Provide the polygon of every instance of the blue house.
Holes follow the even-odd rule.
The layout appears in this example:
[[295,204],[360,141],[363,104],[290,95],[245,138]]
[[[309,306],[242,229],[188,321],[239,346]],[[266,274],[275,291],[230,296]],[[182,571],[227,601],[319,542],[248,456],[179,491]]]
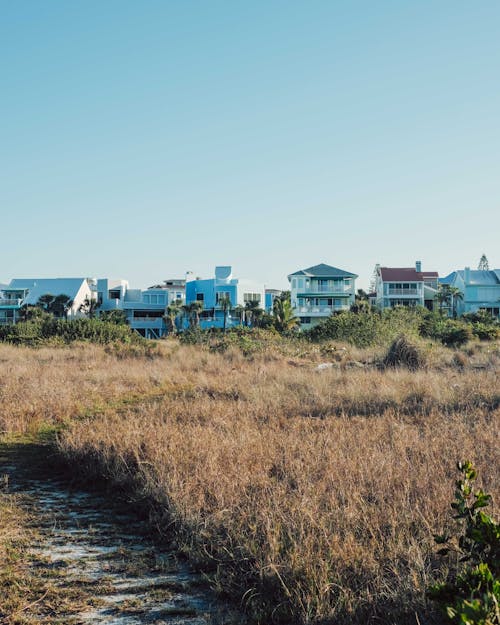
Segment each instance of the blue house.
[[[227,327],[243,324],[242,310],[250,302],[255,302],[263,309],[265,305],[265,290],[264,285],[253,281],[243,279],[233,278],[231,266],[216,266],[214,278],[190,280],[186,282],[186,305],[198,300],[203,303],[203,309],[200,315],[200,327],[205,328],[217,327],[222,328],[224,324],[224,311],[220,303],[222,298],[228,297],[230,302],[230,309],[227,313]],[[187,327],[187,319],[183,324]]]
[[451,286],[459,289],[462,294],[462,299],[457,298],[455,302],[456,312],[459,316],[465,313],[482,311],[486,311],[494,317],[500,317],[500,269],[488,270],[472,270],[468,266],[462,270],[456,270],[440,280],[440,284]]

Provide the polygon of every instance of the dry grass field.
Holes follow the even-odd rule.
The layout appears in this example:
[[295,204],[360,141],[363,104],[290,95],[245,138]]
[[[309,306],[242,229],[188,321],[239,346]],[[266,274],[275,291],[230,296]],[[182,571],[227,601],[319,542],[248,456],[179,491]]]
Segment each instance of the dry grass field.
[[[375,623],[436,623],[425,597],[425,587],[444,574],[442,560],[436,556],[433,534],[450,525],[450,507],[458,459],[471,459],[479,471],[481,486],[495,498],[492,513],[498,515],[500,458],[498,440],[500,419],[499,346],[476,344],[461,353],[432,346],[427,355],[428,366],[416,371],[375,367],[381,353],[349,349],[266,350],[246,358],[237,348],[218,353],[168,340],[148,356],[87,345],[37,350],[1,346],[0,429],[4,434],[59,430],[58,447],[72,465],[95,479],[106,478],[128,489],[151,510],[152,519],[163,532],[175,533],[180,548],[206,568],[218,590],[237,600],[258,622]],[[335,365],[318,370],[318,364],[328,361]]]

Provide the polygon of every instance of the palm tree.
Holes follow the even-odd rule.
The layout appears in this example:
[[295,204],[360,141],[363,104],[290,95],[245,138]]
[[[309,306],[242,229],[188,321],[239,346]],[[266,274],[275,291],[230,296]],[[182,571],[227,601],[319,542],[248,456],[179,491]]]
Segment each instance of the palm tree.
[[101,304],[98,300],[86,296],[84,300],[77,310],[89,318],[96,318],[96,313]]
[[64,294],[60,294],[56,296],[49,294],[43,294],[38,300],[36,305],[42,308],[47,312],[52,314],[57,317],[66,317],[73,304],[73,300],[68,296]]
[[451,298],[449,290],[449,285],[441,284],[439,287],[438,291],[435,296],[435,300],[437,300],[439,304],[439,310],[441,314],[445,305],[449,305]]
[[68,314],[71,309],[73,305],[73,301],[68,295],[60,294],[54,298],[54,300],[51,306],[52,311],[56,317],[67,318]]
[[182,301],[178,299],[172,302],[167,306],[166,311],[164,318],[167,324],[167,331],[172,334],[176,334],[177,330],[176,323],[177,318],[182,310]]
[[239,320],[239,324],[243,326],[243,322],[245,315],[245,309],[242,305],[237,305],[233,310]]
[[282,296],[275,299],[273,305],[274,327],[280,332],[290,331],[290,330],[296,329],[300,322],[298,318],[294,315],[290,299],[291,298]]
[[451,302],[452,314],[454,318],[457,316],[456,307],[458,301],[463,301],[463,297],[464,297],[462,292],[459,288],[455,287],[448,287],[449,293],[451,298]]
[[41,308],[47,312],[51,312],[50,308],[54,302],[55,298],[52,294],[45,294],[39,297],[36,305]]
[[260,307],[260,302],[257,300],[250,300],[245,303],[245,308],[246,326],[257,326],[259,320],[262,316],[264,312]]
[[217,303],[219,307],[223,312],[223,332],[226,333],[227,324],[227,320],[229,312],[232,308],[231,299],[229,293],[219,293],[217,299]]
[[362,312],[370,312],[371,308],[368,295],[363,289],[358,289],[356,294],[354,304],[350,307],[351,312],[359,313]]
[[204,307],[204,305],[202,301],[197,300],[183,306],[182,305],[182,309],[189,321],[190,328],[194,328],[199,326],[200,314]]

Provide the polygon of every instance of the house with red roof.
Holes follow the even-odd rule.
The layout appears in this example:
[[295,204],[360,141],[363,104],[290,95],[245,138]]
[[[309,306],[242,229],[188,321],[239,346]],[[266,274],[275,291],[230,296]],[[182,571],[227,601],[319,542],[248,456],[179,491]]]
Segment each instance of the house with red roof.
[[438,289],[439,276],[437,271],[422,271],[421,261],[417,261],[414,267],[406,267],[402,268],[375,266],[375,291],[374,304],[381,309],[392,308],[398,306],[421,306],[433,310],[435,306],[435,299]]

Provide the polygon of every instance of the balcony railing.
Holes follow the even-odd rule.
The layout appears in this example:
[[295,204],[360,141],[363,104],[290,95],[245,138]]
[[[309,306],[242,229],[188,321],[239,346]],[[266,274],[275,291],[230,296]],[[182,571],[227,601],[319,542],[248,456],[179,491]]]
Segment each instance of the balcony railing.
[[317,314],[324,315],[329,315],[333,312],[338,311],[349,310],[349,305],[340,305],[335,306],[300,306],[294,309],[298,314],[311,315]]
[[18,306],[22,305],[23,299],[19,298],[0,298],[0,306]]
[[414,296],[420,296],[422,292],[416,289],[399,289],[395,288],[393,289],[389,289],[387,293],[388,296],[399,296],[403,295]]
[[352,286],[341,285],[337,285],[333,283],[327,285],[313,284],[308,285],[308,287],[297,289],[298,292],[306,294],[326,293],[339,294],[347,294],[352,293]]

